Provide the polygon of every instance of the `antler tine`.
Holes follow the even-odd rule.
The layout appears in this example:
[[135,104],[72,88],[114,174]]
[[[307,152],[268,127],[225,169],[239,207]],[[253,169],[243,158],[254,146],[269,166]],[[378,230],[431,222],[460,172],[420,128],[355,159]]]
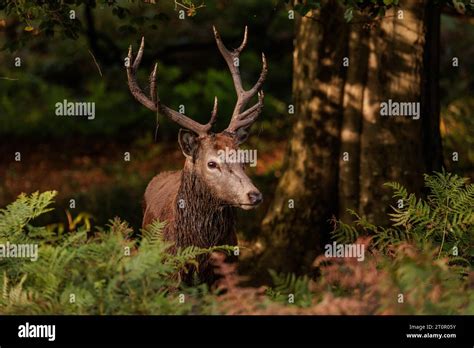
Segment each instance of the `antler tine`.
[[[260,97],[260,92],[268,71],[268,65],[264,54],[262,52],[262,69],[259,78],[253,87],[247,91],[243,89],[240,73],[238,61],[241,52],[247,44],[248,30],[247,25],[245,28],[243,41],[240,46],[232,51],[230,51],[225,47],[219,34],[215,27],[213,26],[214,34],[218,48],[226,62],[231,73],[237,95],[237,100],[230,123],[226,130],[229,132],[234,132],[240,128],[245,127],[249,127],[255,120],[262,109],[263,105],[263,92]],[[244,110],[248,103],[258,92],[259,96],[259,102],[245,112]]]
[[245,111],[236,118],[232,120],[228,127],[226,131],[231,133],[235,133],[238,129],[243,128],[247,128],[251,126],[255,121],[261,112],[263,108],[264,102],[264,95],[263,91],[258,91],[258,102],[250,108]]
[[133,96],[144,106],[153,111],[158,111],[166,116],[173,121],[181,126],[194,132],[201,136],[205,135],[209,132],[217,117],[217,98],[215,98],[213,111],[209,122],[204,125],[197,122],[191,119],[185,115],[174,110],[161,103],[158,95],[156,89],[157,63],[151,73],[149,78],[150,88],[150,97],[146,96],[142,89],[138,85],[135,75],[143,56],[144,48],[144,37],[142,37],[141,43],[136,57],[133,62],[132,46],[129,47],[128,56],[128,64],[126,68],[129,88]]
[[223,43],[219,33],[218,32],[214,25],[213,27],[214,35],[218,48],[226,62],[231,73],[235,88],[238,94],[244,92],[242,85],[240,74],[238,66],[234,60],[235,58],[239,58],[240,51],[245,47],[247,39],[245,34],[244,39],[242,43],[238,49],[231,52],[227,49]]
[[[129,88],[132,94],[138,102],[139,102],[143,105],[149,109],[156,112],[157,110],[157,105],[154,101],[149,99],[144,93],[137,83],[135,73],[139,63],[140,63],[141,57],[143,53],[143,49],[138,53],[136,58],[133,63],[132,47],[130,44],[128,54],[128,64],[126,65],[126,69]],[[142,37],[142,42],[141,49],[144,43],[144,39]]]
[[133,64],[133,70],[136,71],[137,71],[139,65],[140,65],[144,50],[144,37],[142,37],[139,49],[137,53],[137,55]]
[[150,84],[150,96],[152,100],[156,105],[158,101],[157,100],[156,83],[157,69],[158,65],[159,64],[155,63],[154,68],[151,73],[150,76],[149,80]]
[[248,27],[246,26],[245,25],[244,34],[243,40],[240,46],[235,50],[238,51],[239,53],[246,47],[247,41],[248,31]]
[[218,109],[218,100],[216,95],[214,99],[214,104],[210,120],[209,119],[208,125],[209,125],[211,129],[213,125],[216,122]]
[[262,52],[262,70],[260,74],[259,78],[255,84],[248,92],[251,96],[253,96],[261,89],[266,78],[267,73],[268,71],[268,67],[265,55]]
[[256,111],[261,107],[263,107],[264,95],[264,94],[263,90],[262,90],[258,92],[258,102],[250,108],[243,112],[244,113],[239,114],[237,120],[242,120],[246,118],[250,115]]

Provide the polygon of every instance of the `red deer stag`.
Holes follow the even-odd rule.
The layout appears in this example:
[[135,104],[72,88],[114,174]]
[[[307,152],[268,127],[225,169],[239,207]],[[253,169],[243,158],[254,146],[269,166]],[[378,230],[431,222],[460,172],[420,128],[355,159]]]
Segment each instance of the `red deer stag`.
[[[144,207],[143,228],[155,220],[168,221],[163,232],[164,238],[174,242],[177,247],[186,247],[192,245],[205,248],[218,245],[237,245],[237,238],[235,232],[235,206],[247,210],[256,207],[262,200],[262,195],[245,173],[243,164],[226,161],[219,154],[219,150],[236,150],[247,138],[249,129],[262,111],[264,96],[262,88],[267,72],[267,62],[262,53],[263,66],[259,79],[251,89],[244,90],[238,65],[239,56],[247,42],[247,26],[241,46],[230,52],[224,45],[214,26],[214,34],[217,45],[230,70],[237,95],[237,101],[228,127],[221,133],[214,134],[211,130],[217,116],[217,96],[214,100],[214,105],[209,122],[205,124],[201,124],[163,104],[158,96],[156,88],[157,64],[150,75],[150,93],[149,98],[139,86],[136,80],[136,73],[143,55],[144,45],[143,37],[137,55],[132,65],[132,46],[129,50],[127,71],[128,83],[132,95],[142,104],[149,109],[164,115],[184,128],[179,131],[178,141],[185,158],[184,168],[179,171],[162,173],[154,177],[148,185],[144,197]],[[213,273],[207,257],[200,261],[198,274],[201,281],[213,282]],[[256,104],[246,109],[247,105],[256,94],[259,98]]]

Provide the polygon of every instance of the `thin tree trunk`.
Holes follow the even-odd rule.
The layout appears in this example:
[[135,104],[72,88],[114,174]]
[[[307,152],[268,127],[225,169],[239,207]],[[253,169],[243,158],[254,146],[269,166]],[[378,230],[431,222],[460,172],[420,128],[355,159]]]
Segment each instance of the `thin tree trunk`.
[[[347,211],[350,209],[357,210],[359,206],[360,170],[360,153],[364,95],[365,91],[368,71],[368,41],[370,32],[364,25],[359,24],[351,26],[351,31],[349,39],[349,48],[347,74],[347,78],[344,91],[344,112],[340,138],[341,144],[341,153],[339,157],[339,191],[338,195],[339,207],[339,219],[345,222],[351,222],[351,214]],[[363,21],[367,18],[359,17],[355,20]]]
[[423,115],[427,115],[422,119],[423,125],[423,138],[426,168],[428,172],[436,171],[440,171],[443,165],[443,157],[442,144],[440,130],[440,109],[439,74],[440,64],[439,60],[440,56],[440,18],[441,8],[431,0],[427,6],[425,14],[425,31],[428,35],[425,35],[426,45],[424,58],[423,71],[423,78],[421,106]]

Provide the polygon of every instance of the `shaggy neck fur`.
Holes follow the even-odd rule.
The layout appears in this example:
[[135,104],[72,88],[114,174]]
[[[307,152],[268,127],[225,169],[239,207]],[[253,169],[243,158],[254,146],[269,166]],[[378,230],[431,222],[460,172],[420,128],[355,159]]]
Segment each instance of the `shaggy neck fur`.
[[211,188],[196,176],[194,172],[184,169],[182,173],[181,184],[178,191],[176,206],[176,214],[175,223],[177,247],[186,247],[192,245],[204,248],[219,245],[231,243],[235,234],[235,215],[234,208],[223,204],[225,203],[213,196]]

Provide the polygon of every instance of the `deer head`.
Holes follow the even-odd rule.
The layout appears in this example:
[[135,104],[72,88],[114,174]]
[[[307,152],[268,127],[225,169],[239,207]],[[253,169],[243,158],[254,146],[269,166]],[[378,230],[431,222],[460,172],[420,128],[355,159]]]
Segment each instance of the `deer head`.
[[[143,37],[137,55],[132,65],[132,47],[129,48],[127,69],[128,85],[133,96],[142,104],[149,109],[164,115],[185,129],[180,130],[178,140],[183,153],[186,158],[184,170],[197,175],[212,191],[214,195],[226,204],[240,207],[244,209],[250,209],[258,205],[262,200],[262,195],[245,173],[245,164],[238,161],[229,161],[223,154],[238,150],[240,145],[247,139],[249,129],[263,109],[264,96],[262,86],[268,70],[265,57],[262,52],[262,59],[263,67],[259,78],[255,85],[249,90],[244,90],[241,79],[238,62],[241,51],[245,48],[247,41],[247,26],[245,30],[243,41],[237,49],[230,51],[224,45],[217,30],[213,26],[215,39],[219,50],[224,58],[230,70],[237,95],[237,101],[228,127],[222,132],[215,134],[211,130],[217,118],[218,108],[217,96],[214,100],[214,105],[209,122],[205,124],[200,124],[183,114],[171,109],[161,102],[156,89],[157,64],[156,63],[150,77],[150,93],[149,97],[142,91],[136,80],[136,72],[143,56],[144,42]],[[247,105],[255,95],[259,96],[256,104],[246,109]]]

